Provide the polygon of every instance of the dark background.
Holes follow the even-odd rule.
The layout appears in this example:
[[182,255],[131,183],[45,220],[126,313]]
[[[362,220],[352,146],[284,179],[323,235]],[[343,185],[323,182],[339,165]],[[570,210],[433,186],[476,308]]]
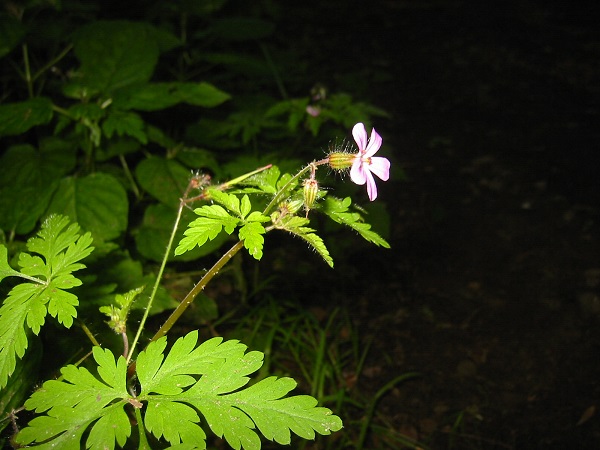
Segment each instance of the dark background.
[[381,153],[392,154],[392,180],[379,184],[380,198],[391,212],[391,250],[345,250],[347,258],[332,274],[319,274],[313,291],[291,275],[287,280],[313,293],[306,298],[348,306],[365,339],[373,338],[373,348],[359,387],[374,390],[392,377],[413,370],[423,375],[396,388],[383,400],[382,410],[399,430],[436,448],[528,449],[600,448],[599,395],[600,295],[598,153],[599,147],[600,33],[596,3],[528,2],[396,1],[300,2],[285,13],[277,36],[289,36],[289,45],[302,48],[309,63],[306,78],[369,100],[388,111],[390,119],[380,118],[373,123],[384,139]]

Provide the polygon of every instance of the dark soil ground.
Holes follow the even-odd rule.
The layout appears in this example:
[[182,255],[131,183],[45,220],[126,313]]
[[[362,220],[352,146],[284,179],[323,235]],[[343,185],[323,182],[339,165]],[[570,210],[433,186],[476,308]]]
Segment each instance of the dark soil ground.
[[[390,1],[364,2],[306,4],[294,12],[289,31],[320,42],[315,54],[324,56],[314,66],[315,81],[326,81],[339,89],[365,96],[390,113],[390,119],[377,119],[375,125],[385,141],[381,153],[392,154],[392,181],[380,185],[380,199],[391,211],[391,249],[348,251],[348,262],[358,269],[344,279],[342,296],[364,338],[374,342],[358,387],[369,393],[401,373],[418,372],[420,376],[397,386],[384,397],[378,409],[398,431],[426,443],[430,448],[487,449],[600,449],[600,233],[598,158],[600,138],[600,31],[594,4],[565,6],[557,2],[488,2]],[[344,268],[343,263],[327,281],[334,286]]]

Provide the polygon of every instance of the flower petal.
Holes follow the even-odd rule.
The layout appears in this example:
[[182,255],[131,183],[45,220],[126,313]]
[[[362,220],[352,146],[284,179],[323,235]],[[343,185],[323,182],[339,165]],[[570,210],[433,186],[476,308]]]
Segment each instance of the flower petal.
[[373,127],[370,138],[365,150],[364,155],[366,157],[370,157],[378,151],[382,144],[382,139],[380,135],[376,132]]
[[377,189],[375,181],[373,177],[369,171],[365,171],[366,173],[367,179],[366,184],[367,182],[367,191],[370,201],[374,201],[377,197]]
[[371,164],[368,166],[368,170],[378,176],[381,180],[386,181],[389,179],[390,162],[387,158],[381,157],[371,157]]
[[352,133],[355,141],[356,141],[359,150],[362,154],[364,152],[367,145],[367,133],[365,127],[363,123],[357,123],[353,128]]
[[359,185],[363,185],[367,180],[367,176],[368,170],[365,170],[363,163],[358,154],[351,168],[350,173],[350,177],[353,182]]

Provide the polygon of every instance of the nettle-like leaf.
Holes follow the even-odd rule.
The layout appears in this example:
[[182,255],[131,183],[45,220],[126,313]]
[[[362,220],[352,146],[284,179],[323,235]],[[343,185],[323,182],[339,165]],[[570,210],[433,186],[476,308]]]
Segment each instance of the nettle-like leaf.
[[333,260],[330,255],[329,252],[322,239],[316,234],[314,229],[304,226],[309,223],[309,220],[298,216],[288,215],[282,217],[277,213],[273,213],[272,218],[275,227],[289,232],[301,238],[311,245],[321,256],[330,267],[333,267]]
[[127,193],[121,183],[112,175],[102,172],[97,172],[83,177],[67,177],[62,179],[48,207],[48,212],[68,215],[73,221],[77,221],[83,228],[92,232],[95,237],[105,240],[111,240],[117,238],[123,231],[127,229],[129,209]]
[[0,387],[6,386],[8,378],[14,371],[17,357],[22,358],[28,346],[27,334],[30,329],[35,334],[39,334],[41,328],[44,324],[46,315],[50,314],[66,327],[70,328],[77,313],[75,308],[78,304],[77,297],[66,290],[81,284],[80,280],[71,273],[85,267],[80,261],[93,251],[91,233],[80,235],[78,224],[72,224],[67,227],[69,221],[66,217],[54,215],[45,220],[37,237],[30,238],[27,244],[28,250],[34,254],[20,253],[18,262],[21,272],[13,271],[6,260],[7,252],[5,246],[0,246],[0,273],[2,277],[18,276],[26,279],[30,282],[20,284],[11,289],[0,310]]
[[389,243],[378,234],[371,230],[371,225],[364,222],[361,215],[356,212],[350,212],[349,209],[352,200],[348,197],[344,199],[340,199],[328,196],[318,209],[327,215],[336,222],[347,226],[359,233],[364,239],[379,246],[386,248],[390,248]]
[[122,355],[117,360],[109,350],[94,347],[93,355],[98,365],[97,371],[101,380],[85,369],[70,365],[61,370],[64,379],[47,381],[25,404],[26,408],[46,415],[36,417],[16,437],[17,442],[24,445],[43,443],[37,448],[44,449],[58,448],[70,450],[80,449],[82,437],[89,431],[85,444],[86,448],[114,449],[116,444],[123,446],[131,433],[131,426],[124,408],[128,404],[140,409],[146,402],[143,419],[139,424],[156,437],[180,448],[206,449],[206,437],[199,412],[214,433],[228,442],[233,449],[257,450],[262,447],[256,428],[268,439],[284,445],[291,442],[291,431],[304,439],[314,439],[316,433],[327,435],[342,428],[342,420],[325,407],[318,407],[316,399],[306,395],[285,397],[296,385],[294,379],[270,377],[244,389],[250,380],[249,376],[262,366],[264,355],[256,350],[246,353],[247,347],[236,340],[223,341],[220,337],[213,338],[198,346],[198,331],[193,331],[177,340],[165,357],[164,352],[167,342],[165,337],[149,344],[136,360],[136,370],[141,389],[139,396],[131,397],[126,390],[127,365]]
[[131,425],[124,408],[130,397],[126,389],[127,363],[121,355],[116,363],[111,350],[93,347],[93,355],[98,365],[98,373],[103,381],[98,379],[85,368],[70,365],[61,369],[63,381],[49,380],[25,402],[25,407],[38,413],[48,411],[46,415],[35,417],[16,437],[16,441],[23,445],[43,443],[35,447],[42,450],[53,449],[79,450],[82,436],[93,422],[86,440],[86,448],[101,449],[115,449],[115,442],[122,447],[131,433]]

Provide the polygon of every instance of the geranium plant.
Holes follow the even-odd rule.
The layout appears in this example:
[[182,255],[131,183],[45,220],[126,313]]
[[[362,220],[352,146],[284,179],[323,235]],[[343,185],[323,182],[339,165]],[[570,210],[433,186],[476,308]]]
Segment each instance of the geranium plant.
[[[237,252],[244,248],[256,261],[263,257],[264,235],[278,229],[300,237],[316,250],[328,265],[333,266],[333,261],[322,239],[310,225],[311,215],[319,212],[353,229],[366,240],[382,247],[390,247],[351,206],[351,198],[339,199],[320,189],[316,174],[318,168],[325,165],[336,170],[349,169],[363,174],[362,178],[352,174],[352,180],[359,183],[366,178],[371,200],[377,193],[369,170],[386,180],[389,175],[389,160],[371,156],[381,145],[381,137],[374,129],[367,144],[363,123],[353,128],[359,153],[333,151],[324,159],[310,163],[296,174],[281,173],[277,166],[267,166],[225,183],[214,185],[206,182],[205,174],[194,175],[184,193],[158,277],[144,309],[145,313],[131,346],[126,333],[129,309],[143,287],[115,297],[115,304],[99,308],[110,318],[109,326],[123,337],[123,349],[115,351],[96,345],[90,350],[95,363],[87,367],[68,365],[61,369],[61,379],[46,381],[25,403],[25,408],[39,414],[15,435],[15,443],[40,448],[112,448],[126,446],[135,422],[140,448],[148,448],[147,435],[184,448],[206,448],[205,424],[218,436],[224,438],[233,449],[260,449],[261,443],[256,428],[265,438],[281,444],[290,444],[291,432],[305,439],[313,439],[316,433],[325,435],[342,428],[342,420],[326,408],[317,406],[317,400],[307,395],[286,396],[297,384],[292,378],[270,376],[249,385],[249,376],[261,367],[264,355],[257,351],[246,352],[246,346],[235,340],[224,341],[217,337],[199,343],[197,330],[180,337],[168,351],[166,334],[196,297]],[[91,233],[81,234],[78,226],[62,216],[52,215],[47,218],[37,236],[27,242],[27,252],[20,253],[17,271],[8,264],[6,247],[0,245],[0,276],[25,280],[12,288],[0,311],[0,384],[5,388],[29,345],[29,334],[39,334],[48,314],[69,329],[77,315],[78,298],[69,290],[82,283],[73,273],[84,268],[82,261],[93,252]],[[171,253],[177,225],[185,208],[198,203],[204,203],[193,210],[197,218],[191,221],[174,251],[177,256],[214,240],[223,233],[237,236],[237,242],[222,256],[185,297],[143,350],[136,352],[140,337],[160,283],[162,272]]]

